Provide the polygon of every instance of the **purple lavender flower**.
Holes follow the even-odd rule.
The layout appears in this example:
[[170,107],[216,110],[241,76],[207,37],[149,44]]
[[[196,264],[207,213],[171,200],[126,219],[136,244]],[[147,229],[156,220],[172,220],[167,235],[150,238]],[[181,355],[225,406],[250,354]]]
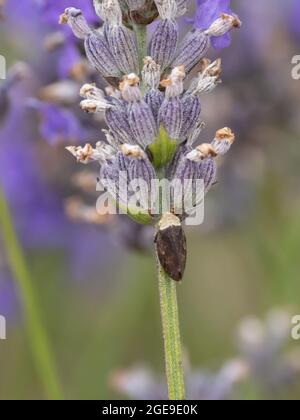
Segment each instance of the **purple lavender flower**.
[[50,145],[61,144],[75,143],[81,140],[82,142],[87,134],[86,130],[84,130],[75,114],[66,108],[60,107],[55,104],[47,103],[35,100],[29,102],[30,106],[38,110],[41,121],[40,126],[40,132],[43,138],[44,138],[48,141]]
[[[118,88],[107,95],[93,84],[85,84],[80,92],[82,97],[81,108],[88,113],[104,115],[109,130],[105,131],[107,143],[98,142],[95,147],[87,143],[84,147],[66,147],[78,161],[84,164],[95,161],[100,163],[100,180],[119,207],[127,209],[128,214],[139,223],[154,224],[160,217],[159,230],[156,236],[156,247],[160,263],[170,277],[177,281],[182,280],[186,259],[186,243],[181,223],[201,202],[202,198],[193,199],[182,213],[179,208],[183,197],[175,191],[171,210],[161,215],[161,208],[153,182],[157,177],[156,170],[163,170],[172,175],[171,181],[179,181],[183,184],[187,177],[192,182],[187,192],[194,197],[198,179],[204,181],[203,193],[207,193],[216,180],[217,165],[214,158],[229,151],[235,137],[229,128],[218,130],[212,144],[203,144],[193,149],[201,124],[201,95],[214,89],[220,81],[221,64],[219,59],[212,63],[206,59],[201,61],[214,37],[221,37],[241,23],[235,15],[215,13],[207,28],[198,29],[188,34],[177,49],[178,26],[175,19],[185,10],[186,2],[154,0],[161,19],[152,37],[148,51],[152,56],[144,57],[144,67],[138,70],[137,49],[138,38],[134,32],[124,26],[121,6],[117,0],[96,0],[97,12],[105,21],[103,31],[95,32],[85,19],[81,10],[68,7],[61,16],[61,22],[69,25],[77,38],[83,39],[88,59],[104,78]],[[128,205],[129,190],[135,180],[139,180],[139,206]],[[201,71],[186,90],[184,80],[188,72],[201,63]],[[168,249],[171,254],[166,258]]]
[[[209,28],[212,23],[224,13],[232,15],[232,11],[230,7],[231,0],[197,0],[196,7],[197,7],[196,14],[194,19],[194,23],[196,28],[200,28],[204,30]],[[231,35],[229,32],[220,37],[212,37],[211,41],[214,48],[219,49],[225,48],[229,46],[231,42]]]

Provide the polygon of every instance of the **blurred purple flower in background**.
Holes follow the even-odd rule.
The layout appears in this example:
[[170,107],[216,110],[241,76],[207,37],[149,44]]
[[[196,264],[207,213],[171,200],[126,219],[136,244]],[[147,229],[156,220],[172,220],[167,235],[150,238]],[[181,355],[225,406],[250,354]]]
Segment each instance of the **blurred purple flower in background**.
[[[32,0],[26,0],[16,7],[14,0],[10,0],[5,4],[4,13],[5,19],[2,23],[4,42],[14,48],[14,39],[8,36],[18,27],[18,39],[31,37],[36,43],[26,47],[36,51],[37,56],[29,60],[26,66],[22,67],[21,77],[13,77],[15,69],[11,69],[8,74],[8,79],[1,84],[0,102],[2,119],[0,129],[1,154],[0,159],[0,181],[6,193],[23,245],[30,248],[58,248],[65,252],[69,259],[73,274],[78,278],[86,277],[87,270],[92,270],[101,263],[100,257],[106,249],[109,254],[110,247],[107,239],[104,251],[102,244],[104,232],[86,224],[73,222],[65,215],[65,203],[66,193],[64,185],[69,182],[65,169],[61,172],[51,168],[57,168],[57,154],[50,151],[47,143],[42,141],[36,129],[36,121],[33,117],[32,108],[38,109],[41,119],[40,130],[41,136],[47,140],[49,144],[54,145],[58,143],[77,142],[87,133],[70,108],[30,98],[39,95],[40,86],[47,80],[53,80],[53,69],[52,57],[43,50],[41,33],[46,33],[38,13],[37,2]],[[52,2],[43,2],[44,10],[49,6],[53,13],[49,15],[50,22],[54,22],[51,17],[58,19],[60,4]],[[23,23],[26,15],[26,29]],[[87,253],[87,242],[90,248]],[[47,156],[47,162],[42,158]]]
[[[208,29],[211,24],[223,13],[230,14],[234,14],[230,8],[231,0],[197,0],[196,5],[197,8],[196,13],[194,20],[195,27],[203,29]],[[231,42],[231,36],[230,31],[221,37],[212,37],[212,44],[214,48],[219,49],[225,48],[229,46]]]
[[[185,368],[187,392],[187,398],[194,400],[227,400],[240,398],[241,385],[253,382],[261,388],[264,396],[271,399],[282,395],[299,384],[300,374],[299,351],[295,345],[291,350],[289,347],[291,315],[285,309],[275,309],[268,313],[264,321],[257,318],[246,318],[241,320],[237,332],[239,356],[224,362],[219,371],[214,373],[206,369],[191,369],[187,360],[185,362]],[[163,380],[152,371],[141,365],[136,365],[129,369],[114,372],[109,379],[110,385],[118,394],[125,395],[133,399],[164,400],[167,396],[167,387]]]
[[34,99],[28,103],[40,112],[39,113],[41,121],[40,126],[40,132],[43,138],[47,140],[50,145],[70,143],[75,142],[76,143],[80,140],[84,140],[86,133],[80,122],[74,113],[68,109],[61,107],[56,104],[42,102]]
[[[48,148],[47,143],[37,140],[37,134],[33,125],[28,118],[30,111],[24,105],[26,98],[20,87],[15,86],[11,98],[10,110],[6,119],[0,130],[0,139],[2,151],[0,158],[0,179],[12,209],[18,231],[25,246],[30,248],[45,247],[53,247],[65,249],[66,253],[70,255],[70,262],[73,269],[73,274],[79,277],[89,268],[95,267],[96,262],[99,258],[95,258],[99,253],[103,239],[102,233],[89,226],[78,223],[73,223],[66,217],[64,209],[64,195],[63,186],[53,183],[49,173],[47,178],[47,167],[43,165],[42,150]],[[85,252],[87,242],[93,245],[88,252]],[[42,107],[48,106],[42,103]]]
[[300,4],[299,0],[292,0],[292,5],[290,17],[291,25],[295,35],[296,35],[299,41],[300,38],[300,23],[299,25],[300,19]]
[[[70,5],[68,1],[55,2],[48,0],[26,0],[16,7],[15,0],[9,0],[5,3],[4,12],[5,18],[0,27],[2,40],[13,51],[20,39],[31,39],[35,42],[21,48],[28,54],[26,65],[15,65],[9,70],[7,80],[0,85],[0,108],[1,112],[0,139],[1,146],[0,165],[0,181],[6,193],[22,243],[27,248],[44,250],[59,249],[67,256],[73,277],[80,279],[98,271],[97,267],[105,261],[115,246],[111,234],[105,230],[106,221],[98,220],[87,220],[81,215],[73,217],[66,213],[66,200],[70,194],[81,194],[80,186],[72,184],[73,166],[60,165],[58,155],[64,161],[64,152],[57,153],[59,149],[70,143],[79,143],[89,137],[93,138],[99,135],[99,125],[82,113],[78,106],[79,89],[83,80],[90,77],[97,81],[97,76],[92,69],[83,67],[72,73],[71,69],[82,57],[78,45],[69,28],[58,24],[59,15],[64,8]],[[132,230],[132,223],[122,219],[114,224],[112,231],[120,238],[119,243],[141,250],[145,248],[145,234],[141,231]],[[78,0],[72,3],[84,10],[90,23],[101,24],[90,1]],[[97,174],[89,173],[96,183]],[[95,195],[93,195],[91,208],[95,205]],[[21,74],[16,78],[16,67]],[[51,44],[52,39],[61,41]],[[32,49],[36,55],[31,56]],[[16,28],[19,33],[15,37]]]
[[[249,371],[247,363],[240,359],[234,359],[226,362],[218,372],[214,373],[201,369],[193,371],[187,368],[185,373],[186,377],[187,400],[231,400],[237,393],[237,386],[247,378]],[[114,372],[111,376],[110,381],[110,385],[118,394],[125,395],[131,399],[144,400],[167,400],[167,388],[162,378],[158,377],[149,369],[143,366],[135,366],[130,369]]]

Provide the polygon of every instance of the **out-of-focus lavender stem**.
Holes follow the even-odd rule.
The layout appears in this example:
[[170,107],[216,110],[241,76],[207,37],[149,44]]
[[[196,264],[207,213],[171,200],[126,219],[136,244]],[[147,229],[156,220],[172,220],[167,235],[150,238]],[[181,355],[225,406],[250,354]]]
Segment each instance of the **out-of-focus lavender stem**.
[[54,360],[50,348],[46,331],[42,323],[40,311],[32,281],[21,246],[18,240],[10,212],[4,193],[0,186],[0,224],[5,250],[14,278],[18,285],[23,303],[25,317],[29,340],[37,370],[43,383],[46,394],[48,398],[53,400],[62,399],[62,394],[56,371]]

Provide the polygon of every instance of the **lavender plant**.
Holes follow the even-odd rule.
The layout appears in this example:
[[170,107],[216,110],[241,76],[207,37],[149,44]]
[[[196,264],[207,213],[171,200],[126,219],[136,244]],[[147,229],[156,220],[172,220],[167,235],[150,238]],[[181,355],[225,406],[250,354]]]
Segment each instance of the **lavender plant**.
[[[96,30],[88,24],[81,10],[70,7],[61,15],[60,22],[69,24],[77,38],[83,40],[87,58],[94,67],[111,86],[111,96],[107,95],[94,84],[85,84],[79,92],[82,98],[81,107],[85,112],[104,114],[108,129],[104,131],[107,142],[98,142],[95,147],[87,143],[84,147],[72,146],[67,148],[80,163],[100,162],[100,180],[120,210],[124,210],[138,223],[154,225],[156,229],[155,242],[158,266],[160,297],[169,399],[185,399],[185,391],[176,292],[177,282],[182,280],[185,268],[187,252],[183,223],[201,204],[204,196],[216,182],[217,165],[216,158],[225,154],[230,148],[235,139],[232,130],[226,127],[218,130],[212,142],[195,146],[203,126],[201,118],[201,95],[211,91],[220,83],[221,69],[221,59],[212,62],[204,57],[217,38],[222,39],[234,28],[240,27],[241,22],[235,14],[224,13],[224,3],[217,1],[205,1],[206,10],[213,10],[211,22],[205,27],[195,27],[180,43],[177,18],[185,14],[188,2],[184,0],[142,0],[136,1],[94,0],[95,10],[103,22],[102,28]],[[174,192],[170,197],[160,197],[160,189],[154,187],[155,180],[180,181],[185,188]],[[128,190],[134,181],[138,181],[138,206],[129,205]],[[153,22],[158,15],[160,19],[147,46],[147,25]],[[199,74],[188,83],[184,82],[194,70]],[[199,200],[197,181],[202,181],[202,193]],[[184,194],[193,198],[186,205]],[[163,205],[166,200],[169,204],[167,212]]]

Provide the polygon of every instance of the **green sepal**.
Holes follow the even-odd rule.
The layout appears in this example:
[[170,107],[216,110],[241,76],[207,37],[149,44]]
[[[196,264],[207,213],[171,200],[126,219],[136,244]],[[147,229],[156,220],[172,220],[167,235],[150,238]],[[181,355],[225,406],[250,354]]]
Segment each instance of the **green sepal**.
[[149,150],[152,156],[152,162],[153,166],[157,169],[161,169],[163,167],[168,165],[172,160],[177,149],[178,143],[176,140],[170,138],[168,134],[163,126],[160,126],[159,134],[155,141],[149,146]]

